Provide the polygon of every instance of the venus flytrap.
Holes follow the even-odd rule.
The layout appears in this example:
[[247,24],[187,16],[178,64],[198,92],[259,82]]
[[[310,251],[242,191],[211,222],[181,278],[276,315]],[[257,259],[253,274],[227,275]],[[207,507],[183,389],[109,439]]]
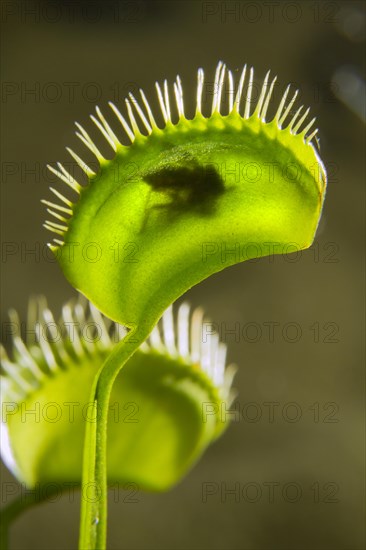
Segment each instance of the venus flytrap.
[[[141,490],[164,491],[176,484],[192,466],[208,445],[222,433],[227,425],[218,412],[223,404],[229,408],[234,396],[231,385],[235,370],[234,366],[225,367],[226,348],[215,335],[202,341],[204,314],[200,308],[191,312],[189,306],[184,303],[174,310],[169,307],[148,338],[130,359],[113,386],[108,421],[107,473],[109,484],[132,483]],[[86,424],[94,421],[89,401],[91,385],[100,366],[127,332],[124,328],[106,318],[92,305],[81,297],[64,305],[61,318],[57,323],[44,298],[30,301],[27,334],[37,334],[37,340],[23,341],[19,330],[12,334],[11,357],[1,348],[2,361],[1,392],[2,413],[1,450],[3,460],[18,480],[30,490],[38,487],[39,494],[48,494],[49,483],[60,490],[74,483],[81,487],[83,440]],[[16,311],[10,311],[12,329],[21,326]],[[20,501],[17,509],[12,504],[8,515],[19,513],[25,504]],[[204,405],[210,405],[210,414],[204,415]],[[6,530],[4,526],[2,541],[5,548]],[[64,331],[71,326],[73,331]]]
[[[265,122],[276,78],[270,82],[267,74],[256,105],[252,106],[253,70],[245,67],[235,89],[232,73],[220,62],[216,70],[211,115],[204,117],[202,101],[205,83],[202,68],[198,72],[196,111],[193,120],[185,117],[182,85],[178,76],[172,94],[166,81],[163,87],[156,86],[165,127],[159,128],[145,95],[141,90],[141,105],[131,94],[126,101],[126,118],[112,103],[110,106],[131,144],[124,146],[98,107],[91,118],[114,152],[113,161],[106,160],[82,125],[77,124],[79,138],[95,155],[100,164],[100,171],[96,175],[73,151],[68,150],[90,178],[88,186],[83,188],[60,164],[50,170],[81,196],[75,204],[56,191],[63,204],[51,205],[49,211],[58,221],[47,221],[45,226],[56,235],[51,246],[56,253],[64,273],[74,287],[78,288],[106,315],[126,326],[151,329],[166,307],[189,288],[213,273],[237,261],[235,257],[222,264],[220,256],[211,256],[202,262],[202,245],[207,242],[225,242],[228,248],[237,243],[260,243],[275,242],[282,246],[294,241],[301,250],[312,243],[319,218],[325,191],[325,171],[312,141],[317,133],[302,106],[291,115],[297,93],[291,94],[288,87],[271,122]],[[220,175],[220,168],[251,164],[263,167],[259,181],[233,181]],[[298,168],[298,181],[289,181],[284,175],[289,165]],[[117,251],[131,244],[131,261],[124,261]],[[223,114],[224,87],[228,89],[228,112]],[[98,260],[90,261],[85,252],[89,247]],[[136,167],[131,181],[131,165]],[[62,207],[62,216],[54,209]]]
[[[198,70],[196,106],[193,118],[187,118],[180,78],[171,86],[165,81],[163,86],[156,85],[161,114],[164,124],[160,127],[143,91],[139,100],[130,94],[125,103],[125,114],[110,104],[119,128],[105,118],[99,107],[91,118],[113,152],[113,160],[107,160],[86,130],[79,123],[77,135],[99,162],[99,170],[93,171],[72,149],[67,150],[88,177],[88,186],[83,186],[60,164],[49,169],[80,197],[74,202],[56,188],[51,189],[58,202],[44,201],[53,219],[44,225],[57,236],[50,245],[70,283],[81,292],[105,315],[130,330],[111,351],[93,378],[89,400],[97,410],[96,423],[86,423],[82,483],[94,483],[101,492],[101,498],[82,502],[80,549],[105,548],[106,540],[108,451],[107,444],[107,427],[110,398],[117,375],[123,366],[128,367],[166,309],[189,288],[227,266],[238,262],[237,255],[229,255],[223,263],[221,255],[209,254],[203,262],[202,248],[205,243],[224,243],[228,250],[251,242],[260,245],[251,249],[266,255],[267,243],[276,243],[278,251],[295,242],[300,250],[311,246],[320,217],[326,188],[326,174],[314,143],[316,131],[303,106],[294,110],[297,92],[293,93],[287,88],[271,120],[267,120],[276,79],[270,80],[268,72],[256,102],[251,100],[253,88],[253,69],[244,68],[236,84],[232,73],[221,61],[216,69],[212,102],[209,112],[204,104],[205,78],[203,70]],[[226,177],[221,167],[238,166],[260,166],[260,179]],[[132,261],[123,261],[118,252],[132,245]],[[289,165],[297,168],[296,181],[285,176]],[[91,261],[86,252],[92,246],[97,252],[97,261]],[[131,180],[130,165],[137,167]],[[131,143],[127,146],[121,143],[127,138]],[[224,94],[229,100],[224,108]],[[173,342],[169,329],[168,341]]]
[[[95,174],[74,151],[68,151],[88,176],[89,184],[84,188],[60,164],[51,170],[80,196],[76,204],[55,190],[63,205],[51,206],[51,214],[59,219],[58,209],[67,207],[61,223],[48,221],[45,226],[56,234],[52,247],[66,276],[72,285],[88,297],[104,314],[132,330],[108,358],[95,379],[91,397],[100,414],[95,425],[87,424],[85,445],[84,482],[96,482],[102,488],[102,497],[96,504],[83,502],[80,548],[104,548],[106,543],[106,462],[108,405],[113,384],[118,372],[148,335],[166,308],[188,289],[212,274],[237,261],[235,257],[224,263],[214,254],[202,262],[202,245],[206,242],[224,242],[229,249],[239,243],[296,243],[299,249],[307,248],[312,243],[320,216],[326,187],[326,174],[313,142],[317,131],[301,106],[292,114],[297,92],[292,94],[288,86],[271,122],[265,121],[276,79],[270,80],[267,72],[257,103],[252,106],[253,71],[245,66],[236,85],[232,74],[221,61],[216,70],[211,110],[206,117],[203,102],[205,79],[203,69],[198,70],[196,109],[193,119],[186,118],[181,80],[178,76],[172,90],[167,82],[156,86],[164,127],[160,128],[144,93],[140,91],[140,102],[130,94],[126,101],[126,114],[122,114],[114,104],[110,106],[120,124],[120,130],[114,130],[99,108],[91,118],[114,152],[113,160],[107,160],[84,128],[78,124],[78,136],[99,162],[100,170]],[[257,182],[223,180],[216,166],[255,163],[261,167],[273,166],[272,180],[262,177]],[[117,261],[111,251],[130,242],[138,253],[138,261],[129,263]],[[92,242],[101,252],[96,263],[88,261],[83,252]],[[298,182],[290,181],[284,177],[284,170],[289,164],[300,167]],[[131,143],[127,146],[122,145],[117,133],[122,130]],[[223,92],[228,87],[228,108],[224,113]],[[128,168],[133,163],[138,169],[132,182]]]

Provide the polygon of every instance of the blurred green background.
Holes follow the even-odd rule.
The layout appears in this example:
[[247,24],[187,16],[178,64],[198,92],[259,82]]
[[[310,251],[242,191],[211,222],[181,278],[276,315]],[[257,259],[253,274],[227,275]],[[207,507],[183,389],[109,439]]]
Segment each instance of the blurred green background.
[[[2,2],[2,130],[2,306],[3,322],[9,307],[16,307],[24,319],[29,295],[44,293],[55,312],[74,292],[44,246],[51,236],[42,227],[45,213],[39,199],[49,197],[48,187],[54,179],[46,172],[45,163],[68,160],[64,145],[83,151],[73,133],[73,121],[85,122],[97,102],[105,111],[108,99],[120,103],[127,92],[142,87],[152,97],[154,80],[182,76],[186,103],[192,112],[197,68],[202,66],[211,80],[218,60],[223,59],[233,70],[252,63],[260,81],[269,67],[283,86],[292,81],[300,90],[303,103],[311,106],[319,125],[322,156],[330,174],[325,210],[314,247],[300,256],[266,258],[227,269],[191,290],[186,297],[192,305],[201,305],[224,332],[239,323],[241,337],[226,335],[230,360],[240,366],[235,385],[239,393],[236,405],[239,418],[178,487],[164,495],[137,494],[132,504],[127,492],[111,493],[109,531],[110,549],[240,550],[359,550],[365,546],[364,304],[364,185],[365,181],[364,76],[365,3],[361,2],[256,2],[145,1],[107,2]],[[12,549],[76,549],[80,502],[66,494],[56,502],[38,506],[18,520],[12,532]],[[14,479],[2,465],[2,487]],[[273,340],[269,335],[270,323],[276,323]],[[236,487],[237,495],[227,492]]]

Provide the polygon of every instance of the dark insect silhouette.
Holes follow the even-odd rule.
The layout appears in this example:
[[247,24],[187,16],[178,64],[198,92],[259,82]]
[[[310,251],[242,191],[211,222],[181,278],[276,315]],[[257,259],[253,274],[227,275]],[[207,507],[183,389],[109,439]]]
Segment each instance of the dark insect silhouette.
[[216,169],[212,164],[202,165],[192,161],[183,166],[179,167],[163,167],[144,175],[144,181],[150,185],[153,192],[165,193],[170,199],[169,203],[164,203],[152,207],[167,209],[176,215],[185,212],[194,211],[204,215],[211,215],[214,211],[216,202],[218,198],[225,190],[224,183]]

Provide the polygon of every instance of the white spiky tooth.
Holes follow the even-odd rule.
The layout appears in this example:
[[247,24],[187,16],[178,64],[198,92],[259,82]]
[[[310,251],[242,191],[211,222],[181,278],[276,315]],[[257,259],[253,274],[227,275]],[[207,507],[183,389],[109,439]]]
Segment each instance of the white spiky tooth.
[[132,110],[131,105],[129,99],[125,99],[125,102],[129,118],[131,126],[135,136],[142,134],[138,125]]
[[73,189],[79,193],[82,189],[82,187],[77,181],[64,167],[60,162],[57,162],[57,165],[60,170],[65,177],[68,183]]
[[65,204],[70,207],[74,206],[73,205],[73,203],[57,190],[52,187],[49,187],[50,190]]
[[120,145],[121,145],[116,135],[107,121],[102,113],[100,108],[97,106],[96,108],[96,112],[107,133],[109,137],[113,143],[115,148],[116,151]]
[[135,138],[135,136],[133,132],[123,116],[117,107],[111,102],[108,103],[108,104],[114,112],[131,142],[134,142]]
[[210,377],[211,354],[211,334],[210,336],[200,342],[200,357],[199,362],[201,370],[206,373],[206,375]]
[[260,116],[263,104],[267,91],[268,81],[270,73],[270,71],[268,71],[265,76],[264,82],[263,83],[258,101],[254,113],[258,118],[262,118]]
[[316,121],[316,117],[314,117],[304,129],[303,129],[301,133],[304,137],[305,136],[307,132],[308,132],[315,122]]
[[40,368],[30,353],[28,349],[20,336],[15,336],[13,339],[14,348],[18,351],[24,363],[29,369],[37,380],[43,379],[46,375]]
[[293,130],[293,126],[295,125],[296,121],[300,115],[300,114],[304,107],[302,106],[300,106],[291,120],[288,126],[289,129],[291,133],[295,133]]
[[[15,378],[4,369],[6,375],[0,374],[1,395],[6,396],[6,400],[15,403],[25,400],[28,390],[21,386]],[[6,427],[2,426],[0,429],[4,429]],[[1,450],[4,451],[4,449]]]
[[81,133],[77,132],[75,132],[75,134],[89,150],[90,151],[96,156],[97,160],[101,163],[103,159],[99,151],[96,147],[87,140],[85,138]]
[[79,300],[75,303],[75,300],[71,300],[70,303],[71,307],[73,307],[74,311],[74,315],[78,322],[80,327],[80,331],[83,332],[84,329],[87,322],[86,315],[85,307],[83,305]]
[[183,89],[181,79],[179,75],[176,76],[176,81],[179,91],[179,92],[183,99]]
[[274,119],[277,123],[277,125],[282,114],[283,110],[288,94],[290,90],[291,85],[289,84],[286,89],[282,97],[279,105],[275,115]]
[[158,127],[154,117],[150,106],[145,94],[141,88],[139,91],[145,107],[148,115],[151,126],[154,129],[158,129]]
[[244,119],[248,119],[251,115],[250,116],[251,99],[253,87],[254,73],[253,67],[251,67],[249,73],[249,80],[246,93],[246,99],[244,113]]
[[264,103],[263,108],[260,114],[260,118],[264,123],[265,121],[269,104],[277,78],[277,76],[275,76],[271,83],[270,88],[265,99]]
[[233,380],[238,370],[238,368],[235,364],[231,364],[226,367],[224,374],[223,385],[226,394],[229,394],[230,389],[232,385]]
[[58,366],[54,355],[51,347],[45,336],[44,330],[44,326],[39,321],[35,325],[37,339],[43,354],[45,360],[50,370],[50,371],[54,372],[58,370]]
[[228,80],[229,86],[228,97],[229,109],[229,113],[231,113],[233,109],[234,101],[234,80],[232,72],[229,69],[228,71]]
[[[85,314],[85,310],[80,302],[75,303],[75,300],[71,300],[70,305],[73,310],[73,315],[76,320],[78,324],[78,329],[80,334],[83,334],[83,331],[88,329],[89,325],[87,325]],[[98,331],[97,338],[96,342],[91,339],[89,333],[87,338],[83,337],[81,341],[83,346],[91,356],[95,353],[98,344],[99,338],[99,329]]]
[[[121,325],[120,325],[117,323],[113,323],[113,341],[121,341],[126,336],[128,332],[126,328]],[[108,319],[106,319],[106,322],[108,322]]]
[[163,94],[161,90],[160,86],[158,82],[156,82],[155,85],[158,97],[159,103],[162,113],[165,123],[169,122],[168,121],[168,116],[166,108],[164,101]]
[[44,223],[43,226],[45,228],[48,230],[61,236],[64,236],[65,232],[51,226],[46,223]]
[[117,151],[117,147],[114,141],[110,136],[109,134],[99,120],[98,121],[94,115],[90,115],[91,119],[100,131],[109,144],[115,152]]
[[201,307],[195,309],[192,315],[191,322],[191,332],[190,336],[191,346],[191,355],[193,363],[199,363],[200,359],[200,354],[203,328],[202,325],[204,313]]
[[163,351],[164,349],[163,342],[162,344],[161,336],[159,328],[159,324],[157,325],[155,325],[155,326],[151,333],[149,338],[150,344],[152,347],[158,351]]
[[[25,392],[27,393],[34,390],[36,382],[34,381],[32,383],[24,378],[21,373],[17,365],[13,363],[9,360],[5,358],[2,358],[1,365],[4,371],[9,377],[13,381]],[[36,388],[39,385],[37,384]]]
[[209,334],[208,340],[209,346],[209,357],[210,357],[208,369],[208,373],[211,379],[216,386],[220,386],[217,382],[218,377],[216,373],[217,367],[216,362],[217,364],[217,359],[219,347],[219,337],[217,333]]
[[65,213],[70,215],[71,216],[73,212],[72,211],[70,208],[66,208],[53,202],[42,199],[41,202],[42,203],[49,207]]
[[293,133],[296,134],[309,113],[310,109],[311,108],[308,108],[297,123],[294,127],[293,129]]
[[202,114],[202,98],[204,83],[204,72],[202,68],[199,68],[197,74],[197,87],[196,108],[196,115],[198,114]]
[[224,63],[222,66],[218,87],[217,101],[216,108],[216,112],[221,114],[221,110],[222,106],[221,104],[222,98],[222,94],[224,82],[226,71],[226,66]]
[[[70,355],[67,352],[65,348],[61,339],[58,337],[54,339],[54,345],[56,349],[57,353],[61,360],[64,366],[65,366],[70,359]],[[44,307],[41,314],[44,321],[48,327],[52,326],[56,326],[58,330],[58,326],[51,311],[48,307]],[[61,245],[64,243],[55,239],[53,240],[56,241]]]
[[183,96],[183,91],[180,78],[181,77],[177,76],[176,81],[173,85],[174,92],[175,96],[178,113],[179,118],[184,117],[185,117],[184,109]]
[[240,105],[242,94],[245,78],[247,65],[244,65],[239,81],[238,87],[234,103],[234,110],[238,113],[239,113]]
[[67,219],[56,212],[49,208],[46,208],[47,212],[49,213],[57,219],[63,222],[67,223],[68,220]]
[[182,303],[178,310],[177,321],[178,349],[179,353],[182,358],[189,358],[189,316],[190,308],[187,303]]
[[216,69],[214,82],[213,95],[212,105],[211,114],[213,114],[217,109],[219,84],[221,73],[221,71],[223,64],[221,60],[218,64]]
[[170,100],[168,87],[168,83],[166,79],[164,81],[164,97],[166,110],[168,121],[171,122],[171,117]]
[[[214,363],[214,381],[217,387],[221,387],[224,382],[225,368],[227,349],[226,345],[218,342],[217,351]],[[218,336],[216,340],[218,341]]]
[[163,338],[165,347],[168,352],[170,356],[176,356],[177,352],[175,342],[175,337],[174,322],[172,306],[169,306],[165,311],[162,317],[163,333]]
[[291,100],[281,117],[279,118],[278,123],[279,127],[282,128],[282,125],[290,111],[294,103],[299,92],[300,91],[296,90]]
[[46,224],[57,229],[59,229],[65,232],[66,230],[67,232],[67,226],[48,220],[46,220]]
[[310,136],[306,138],[306,143],[309,144],[314,137],[318,132],[318,129],[315,129]]
[[67,147],[66,148],[66,149],[79,166],[85,173],[88,177],[94,177],[97,173],[91,169],[71,148]]
[[129,96],[133,105],[137,112],[140,117],[141,120],[146,129],[149,134],[152,132],[152,128],[141,108],[137,100],[132,93],[129,93]]
[[[185,117],[184,102],[183,93],[183,89],[180,77],[178,74],[176,78],[176,83],[178,91],[179,97],[179,102],[181,113],[182,116]],[[178,109],[179,111],[179,107],[178,105]]]
[[97,309],[91,302],[89,308],[92,317],[97,326],[100,328],[100,342],[105,349],[108,349],[111,345],[111,341],[108,330],[105,324],[104,319],[102,315],[98,309]]
[[[1,382],[11,383],[11,381],[15,382],[18,376],[20,377],[20,372],[19,367],[10,360],[4,347],[0,342],[0,360],[1,366],[6,374],[10,377],[11,380],[7,379],[4,375],[0,375]],[[20,386],[25,385],[31,385],[28,381],[21,378],[20,382]]]
[[60,215],[56,212],[49,208],[46,208],[47,212],[56,218],[58,220],[67,223],[67,219]]
[[64,241],[62,241],[58,239],[54,238],[53,240],[58,246],[62,246],[64,245]]
[[173,83],[173,88],[176,101],[177,108],[178,112],[178,117],[180,118],[182,115],[181,110],[181,106],[179,94],[179,91],[176,83]]
[[99,163],[103,163],[106,159],[105,158],[100,151],[84,128],[77,122],[75,122],[76,127],[79,129],[80,133],[76,131],[76,134],[86,146],[95,156],[97,159]]
[[[50,165],[47,165],[47,168],[72,189],[79,194],[82,188],[64,168],[61,172]],[[58,163],[57,162],[58,166],[63,166]]]
[[221,68],[224,62],[220,61],[219,62],[216,68],[215,75],[214,86],[213,90],[212,105],[211,113],[214,113],[216,110],[217,100],[217,96],[219,89],[219,85],[221,72]]
[[73,317],[72,309],[69,303],[64,305],[62,309],[62,318],[66,329],[70,329],[68,336],[76,353],[80,357],[84,357],[84,350],[81,342],[79,328]]

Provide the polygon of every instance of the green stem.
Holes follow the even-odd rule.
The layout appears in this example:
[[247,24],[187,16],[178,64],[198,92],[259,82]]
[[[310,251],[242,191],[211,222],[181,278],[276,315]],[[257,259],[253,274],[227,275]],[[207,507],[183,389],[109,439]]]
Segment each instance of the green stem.
[[107,527],[107,464],[106,460],[107,446],[107,426],[110,395],[116,377],[126,362],[140,346],[151,332],[153,325],[146,329],[146,323],[143,329],[139,327],[129,333],[116,347],[105,362],[95,378],[90,399],[95,408],[95,421],[86,424],[82,486],[79,550],[102,550],[106,549]]
[[[52,495],[52,491],[48,491],[46,496],[42,498],[41,491],[38,492],[36,490],[27,492],[27,495],[22,494],[1,510],[0,539],[0,550],[7,550],[9,546],[9,532],[12,524],[22,513],[33,505],[41,503]],[[55,494],[58,493],[59,488],[55,488]]]

